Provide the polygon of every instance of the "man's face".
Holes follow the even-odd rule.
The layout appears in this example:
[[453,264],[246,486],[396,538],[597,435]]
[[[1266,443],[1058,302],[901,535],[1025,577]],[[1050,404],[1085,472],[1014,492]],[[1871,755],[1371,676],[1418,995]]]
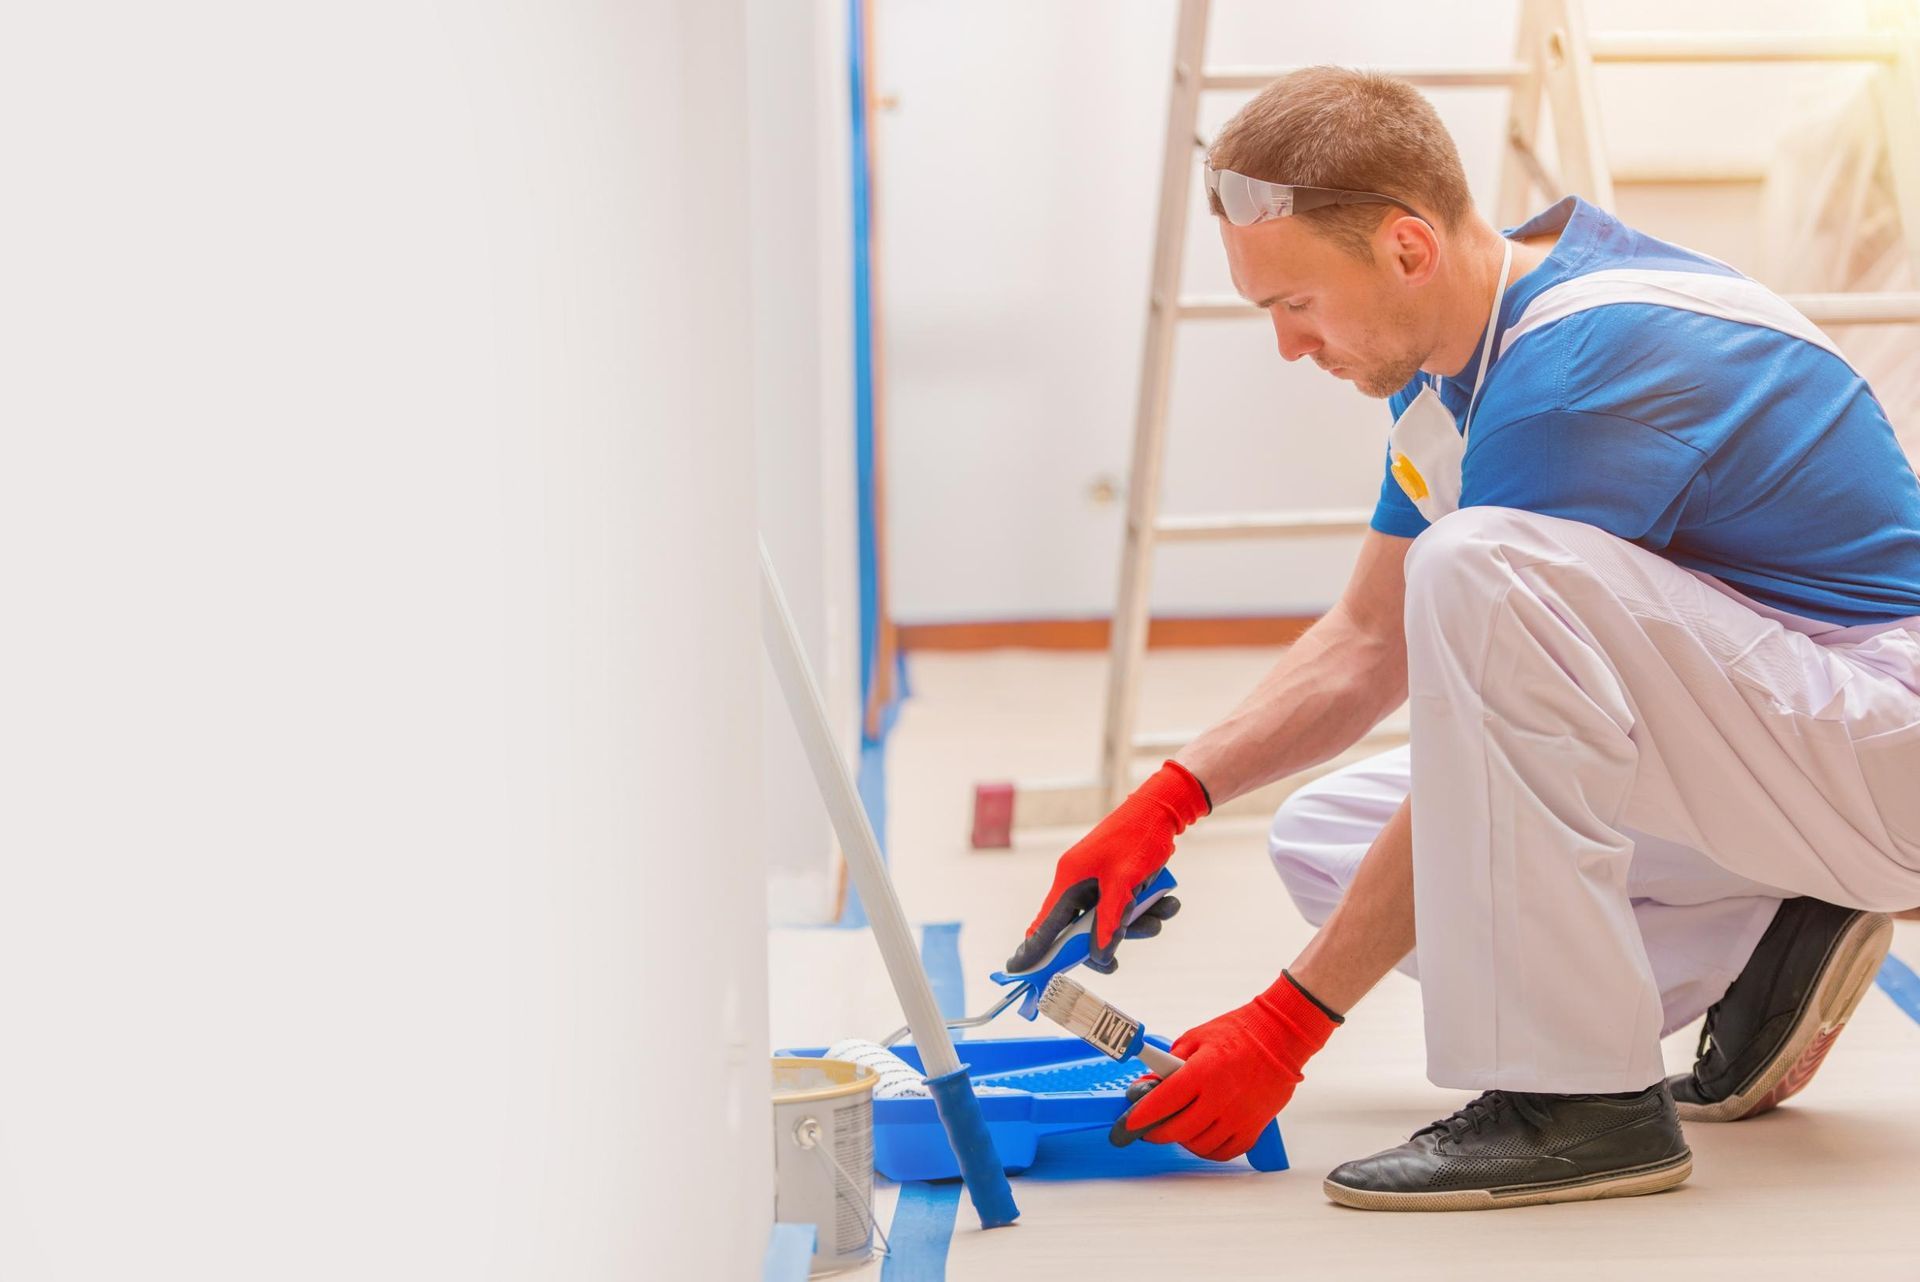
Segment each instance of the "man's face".
[[1374,238],[1374,261],[1365,263],[1297,218],[1284,218],[1239,228],[1221,218],[1219,223],[1236,292],[1269,312],[1280,354],[1289,362],[1308,355],[1323,369],[1351,382],[1366,395],[1384,399],[1399,391],[1417,373],[1433,343],[1419,287],[1431,277],[1417,261],[1411,274],[1392,230],[1398,219],[1388,219]]

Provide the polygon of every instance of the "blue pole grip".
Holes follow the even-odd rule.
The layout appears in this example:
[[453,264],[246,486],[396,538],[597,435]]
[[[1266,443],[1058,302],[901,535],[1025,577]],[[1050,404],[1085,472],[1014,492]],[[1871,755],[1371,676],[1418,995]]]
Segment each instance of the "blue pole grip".
[[962,1178],[984,1229],[990,1229],[1012,1224],[1020,1214],[971,1085],[966,1064],[952,1073],[925,1081],[958,1162]]
[[1289,1161],[1276,1120],[1270,1120],[1251,1149],[1245,1154],[1252,1169],[1265,1172],[1289,1169]]

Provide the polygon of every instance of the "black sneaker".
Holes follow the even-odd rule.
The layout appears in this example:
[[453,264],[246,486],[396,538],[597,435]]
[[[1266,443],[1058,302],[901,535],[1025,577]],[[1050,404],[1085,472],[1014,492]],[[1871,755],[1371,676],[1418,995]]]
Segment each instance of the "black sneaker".
[[1452,1116],[1425,1126],[1401,1146],[1337,1167],[1323,1182],[1327,1197],[1343,1205],[1372,1210],[1474,1210],[1634,1195],[1663,1191],[1688,1179],[1692,1159],[1664,1082],[1628,1096],[1531,1094],[1496,1090],[1482,1094]]
[[1706,1016],[1693,1071],[1668,1079],[1680,1117],[1687,1121],[1734,1121],[1767,1112],[1807,1085],[1874,978],[1892,943],[1892,923],[1888,915],[1843,908],[1810,898],[1785,900],[1739,976]]

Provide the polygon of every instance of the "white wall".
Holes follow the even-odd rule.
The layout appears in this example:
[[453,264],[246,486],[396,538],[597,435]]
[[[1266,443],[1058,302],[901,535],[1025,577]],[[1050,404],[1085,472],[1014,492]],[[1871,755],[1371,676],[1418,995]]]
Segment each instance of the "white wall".
[[[880,6],[877,61],[881,87],[900,101],[879,132],[888,358],[892,579],[896,616],[904,621],[1104,614],[1112,610],[1123,504],[1089,497],[1100,480],[1124,483],[1130,441],[1176,5],[1174,0],[978,0],[888,0]],[[1371,504],[1379,486],[1386,409],[1310,367],[1283,364],[1263,323],[1255,321],[1183,325],[1178,341],[1164,507],[1168,513]],[[1513,50],[1514,4],[1386,0],[1361,6],[1221,0],[1215,7],[1210,61],[1237,64],[1456,65],[1506,60]],[[1796,112],[1841,99],[1845,70],[1602,68],[1601,107],[1616,160],[1765,159],[1775,130]],[[1162,612],[1287,612],[1324,607],[1346,578],[1353,540],[1175,546],[1159,553],[1153,604]],[[1813,6],[1796,0],[1587,0],[1590,23],[1600,29],[1861,27],[1859,0]],[[1623,216],[1749,267],[1757,247],[1757,194],[1752,188],[1689,198],[1647,189],[1622,195]],[[1506,104],[1499,91],[1434,91],[1483,208],[1495,197]],[[1195,213],[1187,256],[1190,291],[1229,292],[1212,220]],[[1247,95],[1208,95],[1202,129],[1210,137]]]
[[0,778],[0,1274],[13,1282],[66,1279],[754,1278],[770,1218],[754,611],[746,205],[728,200],[746,144],[744,33],[738,8],[687,0],[449,6],[424,0],[143,4],[11,7],[0,35],[0,349],[4,466],[0,466]]
[[[750,138],[745,167],[729,189],[751,199],[752,363],[759,524],[777,564],[803,643],[837,721],[835,728],[851,755],[859,745],[859,627],[856,556],[852,369],[850,141],[845,0],[747,0]],[[779,690],[770,679],[763,686],[765,804],[759,843],[769,863],[768,907],[776,922],[819,922],[832,914],[833,856],[826,818]]]

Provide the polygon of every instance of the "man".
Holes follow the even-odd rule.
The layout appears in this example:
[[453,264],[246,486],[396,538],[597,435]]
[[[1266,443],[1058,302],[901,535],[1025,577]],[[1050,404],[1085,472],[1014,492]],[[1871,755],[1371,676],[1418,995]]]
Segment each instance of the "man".
[[[1081,909],[1095,909],[1095,964],[1111,966],[1125,900],[1168,859],[1176,836],[1217,804],[1335,755],[1409,699],[1412,743],[1298,792],[1274,819],[1271,853],[1318,935],[1267,991],[1174,1044],[1187,1064],[1131,1107],[1129,1128],[1220,1161],[1241,1154],[1291,1095],[1305,1062],[1389,967],[1418,964],[1432,1081],[1484,1093],[1399,1146],[1336,1168],[1325,1184],[1335,1202],[1378,1209],[1465,1209],[1649,1193],[1680,1183],[1692,1167],[1678,1119],[1734,1120],[1767,1110],[1805,1084],[1887,952],[1890,911],[1920,898],[1920,487],[1871,391],[1821,333],[1776,297],[1719,262],[1645,236],[1570,198],[1503,237],[1474,213],[1454,145],[1425,99],[1390,77],[1318,67],[1276,81],[1227,125],[1208,156],[1207,184],[1237,291],[1270,314],[1282,358],[1306,358],[1390,405],[1396,417],[1378,506],[1344,595],[1230,715],[1194,740],[1059,861],[1053,886],[1011,965],[1021,968]],[[1709,1011],[1694,1071],[1664,1082],[1659,1036]]]

